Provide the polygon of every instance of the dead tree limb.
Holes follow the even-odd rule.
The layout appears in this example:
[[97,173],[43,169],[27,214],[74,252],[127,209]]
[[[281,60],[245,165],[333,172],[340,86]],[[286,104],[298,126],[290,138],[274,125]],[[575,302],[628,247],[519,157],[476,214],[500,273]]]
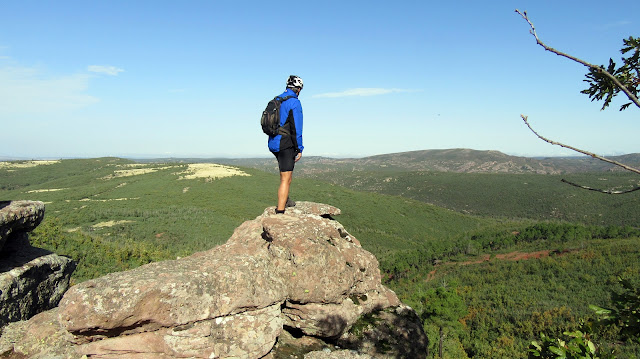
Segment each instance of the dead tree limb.
[[632,188],[633,189],[621,191],[613,190],[606,190],[594,188],[582,185],[577,184],[569,181],[565,179],[561,179],[561,181],[570,185],[576,187],[601,193],[610,194],[623,194],[633,192],[639,190],[640,190],[640,186]]
[[515,12],[522,16],[527,22],[531,28],[530,32],[536,40],[537,44],[543,47],[547,51],[549,51],[555,54],[572,60],[597,71],[611,80],[620,90],[624,92],[633,103],[640,108],[640,100],[624,85],[613,75],[610,73],[602,66],[595,65],[560,51],[548,46],[539,39],[535,29],[535,27],[528,17],[526,11],[522,12],[516,8]]
[[[584,154],[596,159],[618,166],[635,173],[640,174],[640,169],[637,169],[624,164],[598,155],[593,153],[546,138],[533,129],[528,120],[528,116],[521,114],[521,117],[528,128],[540,139],[548,143],[572,150],[573,151]],[[580,188],[607,194],[622,194],[637,191],[635,190],[640,190],[640,186],[625,191],[607,190],[599,189],[581,185],[562,179],[561,181],[570,185]]]

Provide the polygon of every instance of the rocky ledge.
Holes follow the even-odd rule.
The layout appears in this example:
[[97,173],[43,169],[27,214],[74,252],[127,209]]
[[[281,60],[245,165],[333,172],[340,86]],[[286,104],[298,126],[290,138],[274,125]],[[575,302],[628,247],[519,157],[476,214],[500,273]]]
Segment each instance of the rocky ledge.
[[29,233],[39,225],[44,218],[45,208],[44,203],[37,201],[2,201],[0,205],[0,328],[10,322],[25,320],[40,312],[50,309],[56,306],[69,286],[70,277],[76,266],[71,259],[54,254],[49,251],[31,246],[29,240]]
[[333,206],[300,201],[284,215],[275,215],[273,206],[256,218],[240,225],[225,244],[181,259],[152,263],[128,271],[115,273],[76,285],[65,294],[58,307],[35,316],[29,320],[10,324],[0,339],[0,356],[25,358],[193,358],[425,358],[427,340],[415,311],[400,302],[394,292],[382,285],[377,259],[334,219],[341,211]]

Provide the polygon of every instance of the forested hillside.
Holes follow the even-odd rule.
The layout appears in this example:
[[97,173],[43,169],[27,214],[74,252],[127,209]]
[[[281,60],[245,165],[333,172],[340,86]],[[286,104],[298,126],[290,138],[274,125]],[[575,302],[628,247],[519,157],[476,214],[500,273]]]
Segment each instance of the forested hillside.
[[629,173],[587,173],[562,175],[462,173],[426,171],[395,171],[383,172],[370,172],[346,173],[339,175],[326,177],[325,181],[356,190],[395,195],[413,199],[466,214],[494,217],[525,218],[540,220],[557,220],[604,225],[614,224],[635,226],[640,225],[640,196],[633,193],[627,196],[621,195],[606,195],[573,187],[561,182],[563,178],[579,183],[601,188],[614,189],[630,189],[639,183],[640,176]]
[[[446,358],[526,358],[529,343],[544,334],[559,338],[565,330],[584,329],[583,323],[594,323],[590,304],[613,307],[617,293],[624,293],[620,278],[640,285],[640,239],[637,195],[610,196],[578,190],[560,183],[557,176],[528,174],[446,173],[430,171],[384,170],[334,173],[321,179],[295,178],[292,188],[292,199],[327,203],[343,209],[337,220],[379,259],[386,285],[420,313],[430,340],[430,357],[437,358],[440,344]],[[0,200],[36,199],[46,202],[45,220],[32,235],[32,243],[71,257],[80,263],[72,281],[76,282],[154,261],[185,255],[223,243],[241,222],[254,218],[274,202],[278,175],[246,167],[239,168],[183,162],[142,163],[116,158],[103,158],[32,163],[28,161],[0,164]],[[619,359],[640,356],[640,344],[619,339],[619,326],[601,330],[594,325],[589,334],[602,350],[614,351]],[[607,183],[626,185],[635,179],[623,174],[607,174]],[[599,174],[577,174],[580,180],[604,181]]]
[[[573,221],[590,224],[640,225],[640,199],[639,195],[621,196],[607,196],[573,187],[561,182],[562,179],[598,188],[617,190],[631,189],[640,183],[638,175],[622,171],[614,166],[589,157],[549,158],[542,159],[510,156],[496,151],[478,151],[466,149],[449,149],[406,152],[353,159],[306,158],[296,168],[296,176],[316,179],[359,191],[366,191],[405,197],[467,214],[496,217]],[[225,161],[277,173],[274,159],[238,159]],[[640,153],[611,157],[628,165],[640,166]]]

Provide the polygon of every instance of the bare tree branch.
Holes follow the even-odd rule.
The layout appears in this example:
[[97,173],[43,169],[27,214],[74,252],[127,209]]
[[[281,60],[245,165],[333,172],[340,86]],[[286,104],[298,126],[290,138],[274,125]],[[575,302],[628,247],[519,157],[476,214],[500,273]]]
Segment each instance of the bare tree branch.
[[561,179],[561,181],[568,184],[579,188],[598,192],[608,194],[623,194],[633,192],[637,190],[640,190],[640,186],[632,188],[633,189],[621,191],[611,190],[604,190],[577,184],[564,179]]
[[528,116],[522,115],[521,113],[521,117],[527,126],[536,136],[542,140],[551,144],[560,146],[564,148],[567,148],[572,150],[592,157],[621,167],[629,171],[634,172],[640,174],[640,170],[626,165],[616,161],[605,158],[593,153],[583,150],[567,145],[548,139],[542,136],[535,131],[530,125],[528,121]]
[[[578,148],[554,141],[542,136],[532,128],[528,120],[528,116],[521,114],[521,117],[528,128],[540,139],[548,143],[572,150],[576,152],[584,154],[596,159],[624,168],[624,169],[635,173],[640,174],[640,170],[621,163]],[[629,190],[622,191],[598,189],[576,184],[572,182],[562,179],[562,182],[569,184],[576,187],[608,194],[620,194],[632,192],[640,189],[640,186]]]
[[626,94],[628,98],[640,108],[640,100],[625,86],[614,76],[606,70],[601,66],[595,65],[592,64],[570,55],[550,47],[545,44],[539,39],[533,24],[529,19],[527,15],[526,11],[522,12],[517,9],[515,11],[525,19],[531,28],[530,33],[535,37],[537,44],[543,47],[547,51],[554,53],[559,56],[565,57],[597,71],[604,75],[608,78],[612,80],[617,87]]

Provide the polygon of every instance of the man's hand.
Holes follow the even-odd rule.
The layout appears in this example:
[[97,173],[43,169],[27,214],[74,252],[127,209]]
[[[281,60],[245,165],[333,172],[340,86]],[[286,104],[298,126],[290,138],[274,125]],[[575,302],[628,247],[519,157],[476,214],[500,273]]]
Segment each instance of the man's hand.
[[296,157],[295,160],[295,162],[298,162],[302,156],[302,154],[303,153],[299,152]]

